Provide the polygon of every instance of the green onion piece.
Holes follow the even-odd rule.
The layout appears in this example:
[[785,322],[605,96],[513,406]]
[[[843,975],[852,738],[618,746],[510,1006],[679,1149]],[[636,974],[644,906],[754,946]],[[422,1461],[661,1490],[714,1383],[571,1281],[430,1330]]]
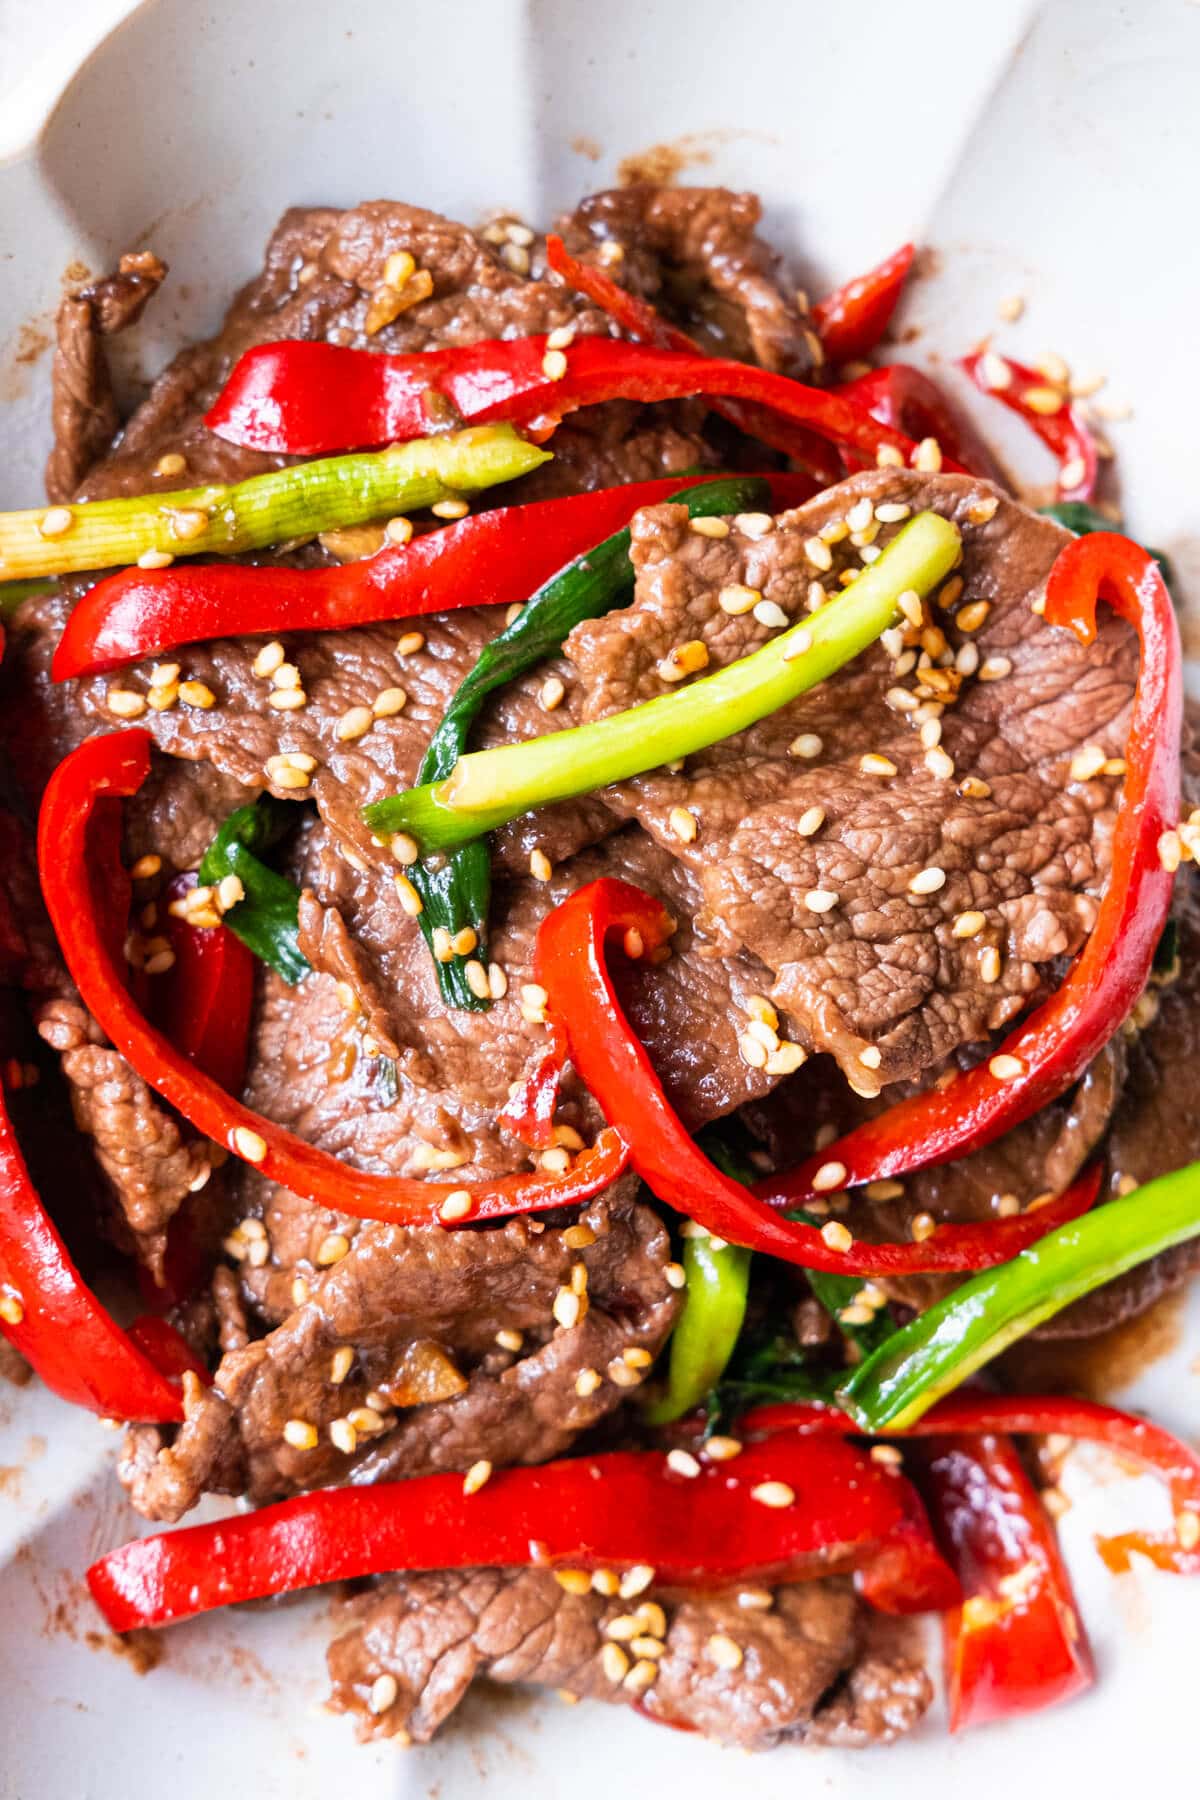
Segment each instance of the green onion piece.
[[206,554],[231,555],[429,505],[450,495],[469,493],[520,477],[548,460],[550,453],[524,441],[509,424],[495,424],[396,445],[385,450],[300,463],[232,485],[217,484],[161,494],[81,503],[0,514],[0,580],[52,575],[132,563],[150,551],[179,557]]
[[27,599],[49,595],[55,592],[57,584],[53,579],[40,579],[0,582],[0,618],[8,620]]
[[933,1404],[1025,1334],[1078,1299],[1164,1251],[1200,1235],[1200,1163],[1194,1163],[1101,1206],[1049,1235],[1005,1264],[974,1276],[901,1329],[859,1367],[839,1391],[839,1402],[864,1430],[907,1429]]
[[[805,1275],[813,1295],[838,1327],[842,1334],[853,1342],[864,1360],[893,1335],[893,1327],[887,1307],[880,1307],[871,1323],[854,1324],[843,1319],[843,1313],[855,1303],[866,1282],[861,1277],[845,1276],[808,1268]],[[785,1218],[820,1229],[823,1221],[803,1208],[784,1212]]]
[[300,815],[294,805],[263,793],[254,803],[234,811],[221,827],[201,862],[198,879],[201,885],[216,885],[230,873],[241,879],[245,898],[224,914],[224,921],[257,957],[272,968],[292,986],[312,970],[299,946],[298,934],[299,889],[263,861],[259,853],[271,849],[295,825]]
[[[418,770],[418,783],[429,784],[447,777],[467,748],[468,736],[487,697],[557,651],[576,624],[611,610],[631,593],[635,577],[629,557],[630,531],[625,527],[561,569],[530,597],[517,618],[487,645],[451,699]],[[434,868],[423,861],[406,870],[424,905],[418,922],[431,949],[435,929],[445,929],[453,939],[464,928],[474,928],[478,942],[470,957],[485,961],[492,864],[485,841],[463,845]],[[725,477],[672,495],[670,501],[685,504],[691,517],[763,510],[770,507],[770,485],[758,477]],[[468,1010],[486,1010],[491,1000],[475,994],[465,978],[466,956],[436,963],[441,994],[449,1004]]]
[[681,690],[578,728],[462,757],[447,780],[387,798],[364,809],[364,818],[379,833],[406,830],[428,851],[467,842],[528,811],[625,780],[738,733],[820,683],[874,642],[896,619],[899,598],[907,591],[927,594],[945,577],[960,556],[959,531],[939,515],[928,511],[910,520],[878,559],[836,598],[753,654]]

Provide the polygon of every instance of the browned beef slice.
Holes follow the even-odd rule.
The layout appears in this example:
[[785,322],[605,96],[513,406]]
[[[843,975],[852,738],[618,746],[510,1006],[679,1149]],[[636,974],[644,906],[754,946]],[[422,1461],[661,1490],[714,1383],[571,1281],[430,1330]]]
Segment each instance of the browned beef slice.
[[[890,1742],[917,1723],[931,1701],[931,1684],[920,1665],[899,1653],[871,1654],[863,1608],[847,1581],[829,1579],[769,1590],[747,1589],[748,1606],[733,1588],[665,1598],[666,1642],[653,1683],[640,1694],[642,1708],[652,1719],[700,1731],[722,1743],[760,1750],[783,1741]],[[386,1577],[339,1608],[342,1631],[328,1650],[333,1709],[354,1714],[361,1738],[384,1737],[426,1743],[448,1718],[475,1678],[553,1686],[574,1697],[630,1704],[640,1693],[604,1671],[602,1656],[612,1621],[635,1610],[630,1601],[565,1593],[549,1571],[483,1569]],[[728,1638],[743,1651],[739,1668],[720,1667],[708,1646],[715,1636]],[[372,1688],[390,1675],[397,1697],[381,1712],[371,1710]]]
[[122,256],[117,272],[64,297],[58,312],[56,327],[57,341],[52,374],[52,417],[54,444],[46,469],[46,491],[52,502],[72,498],[93,463],[108,451],[120,424],[102,340],[134,324],[167,273],[166,266],[149,251]]
[[[700,639],[714,669],[754,650],[776,630],[749,613],[731,617],[717,603],[726,584],[745,583],[794,620],[821,596],[805,546],[814,530],[844,522],[858,503],[933,508],[954,519],[963,533],[962,603],[987,602],[987,621],[969,637],[939,605],[932,610],[953,651],[967,645],[1004,678],[968,678],[939,723],[954,772],[930,765],[911,712],[896,709],[891,696],[923,681],[909,651],[894,639],[899,661],[882,644],[754,728],[689,759],[683,771],[659,770],[604,793],[607,804],[639,822],[694,871],[705,900],[696,922],[722,952],[748,949],[776,974],[771,997],[808,1048],[832,1052],[859,1093],[920,1076],[959,1048],[999,1028],[1047,988],[1090,928],[1109,865],[1109,842],[1119,790],[1114,779],[1070,780],[1071,755],[1093,741],[1118,755],[1136,673],[1136,641],[1110,616],[1091,648],[1044,624],[1031,605],[1065,536],[1059,528],[972,479],[883,470],[852,478],[771,525],[734,521],[729,537],[716,539],[690,531],[682,508],[646,508],[634,522],[635,600],[631,607],[577,627],[564,647],[578,677],[568,698],[576,716],[604,714],[668,690],[657,665],[676,644]],[[941,890],[918,898],[908,886],[919,871],[933,868],[947,876]],[[984,913],[984,930],[967,941],[953,936],[954,919],[967,910]],[[680,842],[671,819],[675,807],[689,810],[699,826],[694,842]],[[884,755],[898,771],[894,778],[862,771],[866,754]],[[804,897],[815,890],[837,896],[832,910],[814,914]],[[858,553],[840,541],[827,587]],[[817,755],[788,754],[801,733],[819,740]],[[824,819],[810,836],[799,825],[814,806]],[[968,775],[986,784],[981,798],[960,791]],[[888,523],[874,541],[884,545],[898,526]]]
[[590,196],[562,223],[565,239],[575,252],[602,263],[621,285],[651,300],[662,312],[690,329],[715,353],[751,360],[801,379],[823,360],[820,344],[810,325],[806,303],[787,280],[777,253],[757,234],[762,210],[757,196],[716,188],[668,188],[639,183]]
[[[483,1456],[499,1463],[540,1461],[553,1456],[620,1402],[641,1377],[622,1357],[627,1349],[657,1354],[678,1312],[679,1296],[666,1277],[670,1242],[654,1212],[634,1200],[635,1183],[628,1177],[578,1215],[593,1241],[572,1245],[562,1229],[523,1218],[475,1231],[359,1225],[351,1253],[326,1270],[310,1297],[270,1334],[226,1353],[211,1389],[192,1388],[185,1423],[168,1449],[156,1427],[134,1427],[120,1469],[137,1508],[149,1517],[176,1519],[205,1491],[245,1492],[260,1501],[314,1485],[467,1467]],[[272,1229],[304,1243],[314,1264],[331,1219],[280,1194],[278,1213],[267,1210]],[[437,1351],[456,1393],[434,1404],[410,1404],[414,1345]],[[553,1302],[578,1266],[586,1273],[586,1297],[574,1326],[555,1324]],[[293,1448],[282,1436],[286,1422],[299,1419],[318,1427],[319,1444],[311,1450]],[[351,1415],[366,1422],[352,1451],[335,1446],[328,1428]],[[591,1392],[575,1384],[585,1368],[601,1377]],[[498,1344],[497,1333],[520,1333],[520,1349]],[[336,1351],[353,1351],[348,1371],[334,1365]]]

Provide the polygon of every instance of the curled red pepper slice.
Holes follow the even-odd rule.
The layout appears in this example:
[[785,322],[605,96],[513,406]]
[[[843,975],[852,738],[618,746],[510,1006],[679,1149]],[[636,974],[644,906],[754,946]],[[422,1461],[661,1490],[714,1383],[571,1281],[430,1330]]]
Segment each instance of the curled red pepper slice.
[[[158,1005],[156,1020],[170,1040],[195,1066],[226,1090],[238,1092],[245,1077],[254,989],[255,959],[250,950],[224,925],[204,929],[168,913],[161,924],[174,952],[175,963],[154,985],[153,993]],[[177,898],[197,884],[189,875],[173,882],[167,891],[168,900]]]
[[[466,1493],[461,1475],[439,1474],[368,1486],[321,1490],[238,1517],[134,1541],[100,1559],[87,1573],[92,1593],[113,1630],[167,1625],[223,1605],[382,1572],[487,1566],[649,1567],[663,1584],[718,1584],[744,1577],[797,1581],[870,1566],[897,1531],[910,1538],[922,1516],[908,1483],[845,1442],[781,1434],[746,1449],[733,1466],[703,1460],[692,1478],[676,1474],[662,1451],[617,1452],[497,1471],[479,1491]],[[958,1586],[923,1526],[926,1568],[941,1567],[941,1581],[925,1580],[925,1594],[941,1605],[952,1603]],[[764,1505],[754,1494],[766,1482],[780,1483],[794,1497],[783,1505]]]
[[[1127,1568],[1134,1551],[1147,1555],[1158,1567],[1185,1574],[1200,1574],[1200,1455],[1168,1431],[1150,1421],[1098,1402],[1057,1395],[1011,1395],[969,1390],[939,1400],[913,1426],[880,1435],[903,1437],[971,1433],[1057,1435],[1100,1444],[1157,1475],[1167,1485],[1177,1526],[1177,1533],[1129,1533],[1099,1540],[1100,1551],[1111,1568],[1118,1572]],[[855,1423],[840,1410],[812,1403],[787,1403],[754,1409],[740,1423],[745,1435],[795,1429],[821,1433],[855,1433]]]
[[540,929],[536,953],[537,978],[547,991],[553,1015],[565,1032],[573,1063],[608,1119],[628,1145],[630,1161],[658,1198],[707,1228],[715,1236],[808,1268],[863,1276],[987,1268],[1003,1261],[1091,1206],[1099,1186],[1095,1170],[1058,1200],[1035,1212],[976,1226],[943,1225],[923,1242],[874,1244],[859,1240],[838,1249],[815,1227],[787,1220],[714,1165],[690,1137],[669,1102],[645,1052],[621,1009],[607,967],[607,942],[612,934],[638,933],[645,953],[666,943],[672,927],[660,904],[629,883],[605,878],[577,891],[546,917]]
[[[687,334],[664,319],[649,302],[624,289],[600,268],[571,256],[561,238],[551,233],[547,240],[547,264],[577,291],[606,313],[627,336],[662,349],[698,354],[704,354]],[[841,479],[842,469],[834,448],[805,426],[792,425],[754,403],[724,401],[714,408],[738,429],[787,455],[825,487]]]
[[1098,474],[1098,460],[1095,442],[1078,408],[1037,370],[985,349],[961,358],[960,365],[981,391],[987,393],[1021,417],[1058,459],[1058,499],[1088,501],[1094,495]]
[[[98,853],[87,826],[92,817],[139,790],[149,771],[152,739],[144,731],[132,730],[89,739],[59,765],[46,788],[39,821],[39,865],[46,904],[68,966],[90,1011],[114,1044],[144,1079],[197,1129],[302,1198],[354,1216],[400,1224],[468,1223],[587,1200],[607,1187],[626,1166],[627,1152],[617,1133],[606,1129],[561,1177],[534,1172],[511,1175],[469,1189],[359,1172],[244,1106],[199,1069],[145,1019],[125,987],[111,932],[105,929],[99,894],[119,883],[121,871]],[[440,1210],[451,1195],[468,1197],[469,1208],[456,1204],[448,1220]]]
[[1096,600],[1103,598],[1140,633],[1141,659],[1126,748],[1127,775],[1112,844],[1112,871],[1090,935],[1058,990],[1013,1030],[993,1055],[953,1081],[900,1102],[789,1172],[757,1183],[756,1193],[775,1204],[798,1205],[814,1196],[813,1178],[822,1167],[840,1166],[839,1185],[856,1185],[955,1159],[993,1140],[1064,1094],[1118,1028],[1145,987],[1171,902],[1174,875],[1160,860],[1159,839],[1178,822],[1180,802],[1181,656],[1177,619],[1158,567],[1146,551],[1120,535],[1101,532],[1071,541],[1057,558],[1046,586],[1046,623],[1072,630],[1086,644],[1096,637]]
[[991,452],[969,423],[957,415],[938,386],[925,372],[911,365],[895,362],[841,385],[836,391],[876,419],[916,439],[935,438],[941,451],[969,472],[1005,485]]
[[840,286],[812,307],[812,317],[828,362],[839,363],[863,357],[878,344],[891,321],[914,258],[914,244],[906,243],[875,267]]
[[950,1731],[1057,1705],[1086,1689],[1094,1681],[1094,1664],[1075,1598],[1048,1516],[1011,1440],[998,1435],[940,1439],[933,1447],[918,1478],[940,1541],[965,1590],[962,1603],[945,1614],[943,1632]]
[[[668,477],[555,500],[492,509],[344,566],[308,570],[223,563],[182,563],[165,570],[126,569],[96,582],[73,610],[53,657],[54,680],[104,672],[187,643],[231,635],[341,629],[481,605],[521,604],[563,566],[630,522],[636,511],[713,477]],[[768,476],[778,506],[797,505],[812,494],[811,482],[787,473]]]
[[245,352],[205,422],[226,439],[260,449],[309,455],[410,439],[429,432],[428,408],[436,396],[452,418],[479,424],[502,420],[546,432],[576,409],[617,399],[651,403],[693,397],[748,401],[874,461],[880,449],[897,452],[906,463],[917,448],[905,435],[876,421],[843,398],[759,368],[723,359],[591,336],[578,339],[565,353],[565,374],[546,374],[547,339],[540,336],[399,357],[320,342],[292,341],[262,345]]

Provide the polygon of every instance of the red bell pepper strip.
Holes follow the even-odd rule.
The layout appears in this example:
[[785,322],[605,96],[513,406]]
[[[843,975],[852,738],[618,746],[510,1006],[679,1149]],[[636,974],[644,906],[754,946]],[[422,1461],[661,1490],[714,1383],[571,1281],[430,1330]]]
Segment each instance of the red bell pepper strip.
[[943,1226],[924,1242],[873,1244],[858,1240],[845,1250],[831,1247],[817,1227],[787,1220],[714,1165],[685,1131],[617,999],[605,959],[610,936],[636,932],[649,953],[667,941],[672,926],[661,906],[635,886],[606,877],[578,890],[545,918],[539,931],[535,960],[538,980],[547,990],[553,1015],[564,1030],[575,1068],[629,1148],[630,1162],[659,1198],[705,1227],[715,1236],[808,1268],[863,1276],[984,1268],[1007,1260],[1047,1231],[1087,1210],[1099,1189],[1095,1170],[1058,1200],[1034,1212],[980,1226]]
[[527,1144],[539,1147],[552,1144],[554,1116],[558,1105],[567,1052],[565,1035],[554,1020],[549,1021],[551,1044],[536,1060],[515,1094],[511,1096],[497,1117],[501,1127]]
[[355,1216],[402,1224],[446,1223],[439,1210],[451,1194],[467,1193],[472,1206],[456,1223],[472,1222],[584,1201],[606,1188],[627,1164],[627,1152],[617,1133],[606,1129],[561,1177],[529,1172],[503,1177],[472,1189],[359,1172],[247,1108],[206,1075],[147,1021],[124,986],[118,948],[105,928],[101,894],[119,885],[121,872],[111,856],[98,856],[89,824],[94,818],[102,827],[111,821],[118,801],[138,792],[149,771],[152,739],[142,730],[130,730],[89,739],[59,765],[45,790],[39,822],[39,863],[46,904],[65,958],[87,1006],[117,1048],[148,1083],[200,1131],[302,1198]]
[[783,1176],[767,1177],[754,1190],[763,1198],[787,1207],[803,1204],[814,1196],[813,1178],[822,1166],[841,1165],[840,1184],[854,1186],[952,1160],[997,1138],[1062,1095],[1115,1032],[1145,987],[1171,902],[1174,875],[1160,861],[1159,838],[1178,823],[1180,802],[1181,656],[1177,617],[1157,566],[1147,551],[1115,533],[1097,533],[1071,541],[1058,556],[1046,585],[1046,623],[1073,630],[1085,644],[1095,641],[1097,598],[1103,598],[1138,631],[1141,642],[1140,666],[1125,754],[1127,765],[1123,798],[1113,835],[1111,875],[1091,933],[1059,989],[1013,1030],[993,1056],[948,1083],[897,1104]]
[[939,1440],[932,1449],[919,1479],[940,1541],[963,1586],[963,1602],[944,1616],[943,1633],[950,1731],[1059,1704],[1089,1687],[1094,1679],[1094,1661],[1050,1520],[1010,1438],[983,1434]]
[[[374,1485],[320,1490],[246,1515],[134,1541],[100,1559],[87,1573],[93,1596],[114,1631],[170,1624],[223,1605],[381,1572],[489,1566],[651,1567],[662,1584],[719,1584],[748,1576],[797,1581],[868,1565],[917,1514],[908,1484],[847,1443],[782,1434],[745,1450],[734,1466],[704,1462],[694,1478],[675,1474],[662,1451],[618,1452],[497,1471],[482,1489],[467,1495],[461,1475],[439,1474]],[[795,1499],[775,1508],[754,1498],[754,1491],[767,1481],[786,1484]],[[942,1598],[957,1587],[943,1563]],[[925,1555],[935,1556],[925,1525]]]
[[698,396],[754,402],[780,417],[873,459],[881,448],[896,449],[907,462],[917,448],[905,435],[875,421],[841,397],[753,366],[691,352],[677,352],[592,336],[578,339],[566,353],[567,372],[559,378],[545,374],[546,337],[540,336],[399,357],[318,342],[290,341],[259,346],[244,353],[206,422],[229,441],[267,450],[314,454],[329,446],[387,444],[427,433],[426,410],[435,394],[447,408],[475,424],[506,420],[543,435],[576,409],[617,399],[651,403]]
[[[1064,396],[1060,408],[1046,413],[1030,402],[1030,392],[1049,396],[1056,391],[1039,371],[992,352],[979,350],[961,359],[959,364],[981,390],[998,400],[1023,419],[1059,460],[1058,499],[1088,501],[1094,494],[1098,476],[1098,458],[1094,440],[1078,408]],[[1008,373],[1007,386],[994,385],[999,365]]]
[[[911,1426],[878,1434],[899,1437],[973,1433],[1059,1435],[1103,1445],[1161,1478],[1167,1486],[1179,1530],[1177,1534],[1129,1533],[1099,1540],[1099,1548],[1109,1566],[1119,1572],[1129,1567],[1129,1554],[1138,1550],[1162,1568],[1185,1574],[1200,1574],[1200,1545],[1195,1520],[1200,1520],[1200,1454],[1155,1423],[1098,1402],[1057,1395],[999,1394],[972,1389],[942,1398]],[[854,1433],[859,1429],[846,1413],[815,1403],[786,1403],[754,1409],[744,1417],[738,1430],[746,1435],[797,1429],[822,1433]]]
[[[154,983],[155,1021],[173,1045],[222,1088],[238,1092],[245,1078],[255,975],[255,958],[249,949],[224,925],[205,930],[167,912],[161,926],[176,956],[172,968]],[[167,890],[167,901],[177,898],[197,884],[194,874],[177,879]]]
[[127,1332],[129,1338],[162,1375],[170,1379],[179,1379],[186,1373],[193,1373],[204,1385],[211,1385],[212,1377],[206,1365],[192,1350],[182,1335],[163,1318],[153,1315],[142,1315],[131,1323]]
[[115,1321],[84,1282],[34,1188],[0,1090],[0,1297],[6,1304],[0,1314],[0,1330],[54,1393],[103,1416],[152,1422],[180,1421],[183,1415],[178,1392]]
[[891,320],[913,261],[914,245],[907,242],[876,267],[842,285],[812,307],[812,317],[828,362],[839,363],[863,357],[879,343]]
[[989,449],[968,422],[957,416],[936,384],[925,372],[911,365],[896,362],[839,386],[835,391],[874,418],[915,439],[935,438],[942,452],[967,471],[1004,485],[999,469]]
[[[664,319],[649,302],[621,287],[602,269],[571,256],[561,238],[551,233],[547,240],[548,266],[602,311],[629,337],[661,349],[698,354],[705,354],[690,336]],[[738,429],[786,454],[824,487],[836,483],[843,473],[834,448],[805,426],[789,424],[754,403],[724,401],[713,408]]]
[[[54,680],[104,672],[188,643],[231,635],[341,629],[481,605],[506,605],[523,602],[562,567],[629,522],[635,512],[712,477],[668,477],[555,500],[489,510],[344,566],[308,570],[223,563],[183,563],[162,571],[131,567],[96,582],[73,610],[53,657]],[[767,475],[778,507],[798,505],[814,491],[805,477],[785,474]]]

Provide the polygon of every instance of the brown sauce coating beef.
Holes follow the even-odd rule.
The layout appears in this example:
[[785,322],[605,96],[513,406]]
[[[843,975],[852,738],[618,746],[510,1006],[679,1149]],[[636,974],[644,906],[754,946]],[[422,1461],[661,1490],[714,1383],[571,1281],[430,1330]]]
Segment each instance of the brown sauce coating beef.
[[[848,1581],[827,1579],[769,1590],[731,1589],[662,1596],[666,1644],[653,1683],[641,1691],[606,1672],[602,1658],[611,1622],[634,1612],[635,1602],[566,1593],[548,1570],[477,1570],[387,1577],[340,1607],[341,1631],[328,1652],[333,1709],[354,1715],[361,1735],[426,1743],[454,1711],[474,1679],[553,1686],[574,1697],[637,1705],[653,1720],[703,1732],[721,1743],[757,1750],[790,1740],[851,1746],[891,1742],[916,1724],[930,1703],[932,1687],[921,1665],[899,1649],[872,1645],[873,1624]],[[713,1637],[726,1638],[743,1653],[738,1668],[722,1668],[709,1648]],[[392,1677],[396,1698],[381,1712],[371,1711],[372,1688],[384,1677]]]

